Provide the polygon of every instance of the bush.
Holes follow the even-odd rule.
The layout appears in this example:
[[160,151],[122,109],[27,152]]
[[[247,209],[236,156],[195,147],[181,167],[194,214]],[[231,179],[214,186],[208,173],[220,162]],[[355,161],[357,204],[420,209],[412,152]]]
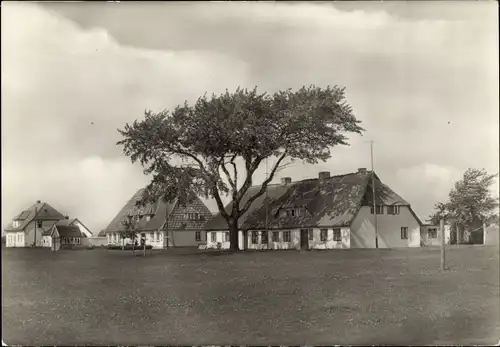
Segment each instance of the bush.
[[[107,248],[111,250],[122,250],[122,246],[120,245],[108,245]],[[129,244],[124,246],[124,250],[133,250],[133,246]],[[135,250],[143,250],[143,247],[139,246],[137,246],[136,245]],[[148,250],[153,248],[152,245],[146,245],[146,249],[148,249]]]

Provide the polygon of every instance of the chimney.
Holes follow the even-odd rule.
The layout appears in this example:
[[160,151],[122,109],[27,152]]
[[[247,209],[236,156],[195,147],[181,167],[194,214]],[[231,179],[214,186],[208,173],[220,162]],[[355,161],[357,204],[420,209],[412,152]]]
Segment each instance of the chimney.
[[358,168],[358,172],[360,173],[365,172],[368,170],[365,168]]
[[286,185],[291,183],[291,177],[284,177],[282,178],[281,179],[281,183],[282,185]]
[[324,180],[325,179],[330,178],[330,172],[326,171],[322,171],[324,172],[319,172],[318,177],[320,180]]
[[42,202],[39,200],[37,200],[37,204],[40,204]]
[[69,218],[69,216],[66,215],[65,218],[67,221]]

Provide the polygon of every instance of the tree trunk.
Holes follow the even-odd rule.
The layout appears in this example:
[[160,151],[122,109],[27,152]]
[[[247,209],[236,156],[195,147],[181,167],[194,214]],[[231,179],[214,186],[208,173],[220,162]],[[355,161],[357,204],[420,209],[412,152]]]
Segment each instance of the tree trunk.
[[237,221],[231,220],[233,221],[229,221],[228,225],[229,225],[230,246],[230,250],[235,252],[239,251],[239,242],[238,238],[239,238],[238,226]]

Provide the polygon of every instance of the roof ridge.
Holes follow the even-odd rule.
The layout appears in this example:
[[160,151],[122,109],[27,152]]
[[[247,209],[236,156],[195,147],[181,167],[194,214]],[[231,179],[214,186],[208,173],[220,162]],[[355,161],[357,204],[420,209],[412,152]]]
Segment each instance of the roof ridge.
[[[366,170],[368,171],[361,172],[357,171],[348,173],[335,175],[325,178],[327,180],[332,178],[336,178],[350,175],[354,175],[368,173],[373,171],[371,170]],[[293,181],[289,183],[286,185],[290,185],[298,183],[319,180],[319,179],[320,178],[317,177],[313,178],[306,178],[299,180]],[[284,185],[281,183],[271,183],[267,185],[267,187],[272,186],[279,186]],[[249,187],[249,189],[251,188],[258,187],[262,187],[262,184],[257,184]]]

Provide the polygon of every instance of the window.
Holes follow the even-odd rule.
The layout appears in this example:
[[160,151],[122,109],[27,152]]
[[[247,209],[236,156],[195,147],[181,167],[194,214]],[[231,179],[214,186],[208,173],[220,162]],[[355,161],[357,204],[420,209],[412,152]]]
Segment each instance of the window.
[[291,236],[290,231],[284,231],[283,234],[283,242],[290,242],[291,240]]
[[257,244],[258,242],[258,232],[256,231],[252,231],[251,234],[251,243],[253,244]]
[[428,228],[428,238],[431,239],[436,239],[437,237],[437,228]]
[[313,241],[314,240],[314,236],[313,229],[308,229],[308,237],[309,241]]
[[400,206],[387,206],[387,214],[389,215],[393,214],[391,215],[399,215],[400,211]]
[[323,242],[327,241],[327,231],[329,230],[325,229],[321,229],[320,232],[320,238],[321,242]]
[[261,234],[261,243],[264,244],[268,244],[268,232],[266,231],[262,231]]
[[146,221],[150,221],[151,220],[151,216],[149,215],[146,216]]
[[19,233],[17,236],[17,242],[20,243],[21,241],[21,236]]
[[224,235],[224,241],[226,242],[230,242],[230,234],[229,232],[225,232]]
[[272,241],[275,242],[279,242],[279,233],[278,231],[274,231],[272,234]]
[[157,241],[159,241],[159,236],[158,232],[154,232],[154,239]]
[[200,231],[196,231],[195,234],[195,241],[201,241],[201,233]]
[[[383,214],[384,208],[384,206],[382,205],[376,205],[376,214]],[[372,205],[371,208],[371,214],[374,214],[374,209]]]
[[19,221],[15,220],[14,222],[13,220],[13,227],[16,228],[19,226]]
[[37,225],[38,228],[42,228],[43,224],[43,221],[39,220],[36,221]]
[[337,242],[341,241],[341,229],[339,228],[334,228],[333,231],[333,237],[334,241],[338,241]]
[[408,239],[408,228],[406,227],[401,227],[401,239]]
[[212,232],[211,235],[211,240],[212,242],[216,242],[216,232]]
[[301,209],[299,208],[294,208],[290,209],[286,209],[281,212],[281,216],[284,217],[291,217],[300,216],[301,214]]
[[192,220],[198,220],[199,218],[199,213],[187,213],[186,216],[187,218],[185,219]]

